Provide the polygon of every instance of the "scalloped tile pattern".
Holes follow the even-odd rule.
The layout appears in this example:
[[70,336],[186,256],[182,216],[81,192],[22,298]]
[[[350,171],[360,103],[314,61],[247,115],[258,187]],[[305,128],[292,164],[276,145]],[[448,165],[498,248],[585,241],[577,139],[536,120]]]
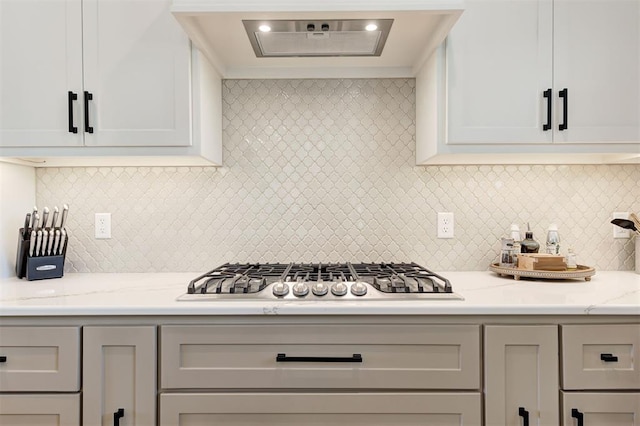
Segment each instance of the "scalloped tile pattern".
[[[574,246],[580,263],[605,270],[630,270],[634,269],[633,240],[613,240],[609,220],[612,211],[640,211],[640,165],[592,166],[415,166],[415,81],[411,79],[358,80],[226,80],[223,89],[224,168],[184,167],[41,168],[37,170],[37,197],[39,207],[71,204],[68,222],[70,241],[66,270],[84,272],[206,271],[224,262],[265,262],[414,261],[435,270],[484,270],[497,258],[500,237],[516,222],[524,232],[527,221],[541,243],[549,223],[558,223],[563,249]],[[455,214],[455,239],[436,239],[436,212],[451,211]],[[112,240],[93,239],[95,212],[112,212]]]

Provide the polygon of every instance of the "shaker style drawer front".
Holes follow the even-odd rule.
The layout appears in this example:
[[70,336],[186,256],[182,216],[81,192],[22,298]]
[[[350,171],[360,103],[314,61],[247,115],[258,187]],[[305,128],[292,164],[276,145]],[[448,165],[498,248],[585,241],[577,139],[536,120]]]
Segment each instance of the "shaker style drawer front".
[[9,327],[0,327],[0,391],[11,392],[33,391],[37,392],[56,391],[78,391],[80,387],[80,329],[76,327]]
[[265,426],[304,425],[392,426],[403,425],[481,426],[481,398],[479,392],[461,392],[457,393],[277,393],[197,393],[183,394],[179,393],[161,394],[160,399],[160,426],[226,425],[231,426],[261,425]]
[[570,325],[562,326],[563,389],[568,390],[597,389],[640,389],[640,326],[635,324],[617,325]]
[[343,326],[312,325],[304,326],[270,325],[226,326],[165,326],[161,328],[161,387],[165,389],[210,388],[214,389],[255,388],[428,389],[479,389],[480,349],[479,325],[440,325],[436,326],[396,325],[365,325]]
[[80,426],[80,393],[73,394],[14,394],[0,395],[0,425],[5,426]]

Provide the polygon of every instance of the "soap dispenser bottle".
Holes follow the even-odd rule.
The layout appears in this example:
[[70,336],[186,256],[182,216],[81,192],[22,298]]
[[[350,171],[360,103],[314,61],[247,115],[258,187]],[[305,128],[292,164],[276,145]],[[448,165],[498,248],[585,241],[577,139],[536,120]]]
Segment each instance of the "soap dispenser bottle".
[[527,230],[525,234],[525,239],[521,241],[521,253],[538,253],[540,246],[538,242],[534,240],[532,231],[530,231],[530,227],[527,223]]

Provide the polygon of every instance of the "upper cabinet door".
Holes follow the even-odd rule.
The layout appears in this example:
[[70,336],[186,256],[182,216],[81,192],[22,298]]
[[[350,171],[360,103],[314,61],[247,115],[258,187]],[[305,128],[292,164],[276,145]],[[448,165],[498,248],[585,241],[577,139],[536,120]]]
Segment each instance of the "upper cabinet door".
[[129,0],[125,1],[97,0],[83,0],[84,34],[84,90],[91,94],[92,99],[87,101],[88,109],[88,126],[93,128],[93,132],[85,131],[85,144],[89,146],[190,146],[190,44],[180,26],[169,11],[170,1]]
[[446,46],[447,74],[448,144],[525,143],[552,142],[552,130],[543,131],[543,125],[548,123],[547,106],[550,101],[543,97],[544,91],[552,87],[552,34],[553,8],[550,0],[466,0],[464,12],[448,37]]
[[[638,143],[640,139],[640,0],[554,0],[554,94],[556,109],[555,142],[592,142],[609,141]],[[566,88],[568,92],[567,130],[559,131],[558,126],[564,122],[564,99],[558,98],[558,91]]]
[[[69,99],[69,91],[78,95],[82,89],[82,38],[81,0],[1,0],[0,5],[0,147],[30,147],[77,146],[83,144],[81,128],[74,134],[69,128],[78,126],[80,102]],[[74,115],[72,123],[69,119],[70,111]]]

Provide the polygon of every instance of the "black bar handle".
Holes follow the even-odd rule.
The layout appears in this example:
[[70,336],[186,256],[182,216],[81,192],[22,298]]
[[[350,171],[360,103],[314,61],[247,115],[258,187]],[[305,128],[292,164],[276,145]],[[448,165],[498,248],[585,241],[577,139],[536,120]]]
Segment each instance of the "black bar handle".
[[5,356],[0,356],[0,363],[4,363],[7,362],[7,357]]
[[543,125],[543,131],[546,131],[551,130],[552,126],[551,122],[552,120],[552,89],[550,88],[543,92],[543,97],[547,99],[547,123]]
[[72,92],[73,91],[68,91],[68,131],[71,133],[78,133],[78,129],[74,124],[73,105],[73,101],[77,100],[77,94]]
[[86,91],[84,91],[84,114],[85,128],[85,132],[91,133],[95,132],[94,131],[93,127],[90,126],[89,111],[89,101],[93,100],[93,96],[90,92]]
[[114,426],[119,426],[120,422],[120,418],[123,418],[124,416],[124,410],[123,408],[119,408],[113,415],[114,421]]
[[529,412],[523,407],[519,407],[519,411],[518,412],[519,416],[523,418],[523,426],[529,426]]
[[563,99],[563,121],[559,126],[559,130],[562,131],[567,129],[568,127],[568,90],[569,89],[565,88],[559,92],[559,97]]
[[618,362],[618,357],[613,355],[614,354],[607,353],[603,353],[601,354],[600,355],[600,359],[605,362]]
[[288,356],[283,353],[279,353],[276,358],[276,362],[345,362],[362,363],[363,359],[361,354],[353,354],[352,357],[333,357],[311,356],[301,356],[297,357],[293,356]]
[[581,412],[574,408],[572,408],[571,413],[571,417],[576,418],[577,420],[577,426],[584,426],[584,421],[583,416],[585,416]]

